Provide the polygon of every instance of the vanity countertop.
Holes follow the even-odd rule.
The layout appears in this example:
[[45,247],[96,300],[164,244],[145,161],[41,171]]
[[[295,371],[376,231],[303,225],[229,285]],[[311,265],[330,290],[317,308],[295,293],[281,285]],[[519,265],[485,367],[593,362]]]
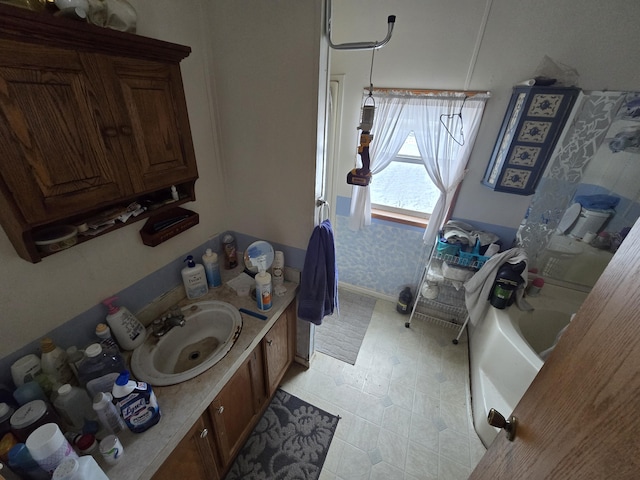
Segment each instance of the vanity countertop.
[[[150,479],[171,453],[218,394],[225,384],[266,334],[275,322],[295,298],[298,284],[293,282],[285,282],[286,292],[283,296],[273,296],[271,309],[264,313],[268,318],[264,321],[241,312],[243,323],[242,331],[235,345],[221,361],[208,370],[194,378],[176,385],[153,388],[158,400],[162,414],[160,422],[143,433],[119,432],[118,437],[124,446],[124,454],[119,463],[113,466],[107,465],[99,458],[100,465],[110,479],[125,480]],[[238,308],[258,311],[255,301],[249,296],[240,297],[228,285],[224,284],[196,300],[181,299],[180,305],[207,300],[216,300],[228,302]]]

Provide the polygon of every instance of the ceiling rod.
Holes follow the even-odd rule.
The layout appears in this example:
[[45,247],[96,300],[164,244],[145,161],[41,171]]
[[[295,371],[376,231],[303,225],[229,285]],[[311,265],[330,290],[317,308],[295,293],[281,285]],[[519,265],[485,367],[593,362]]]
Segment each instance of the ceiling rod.
[[380,49],[390,41],[392,34],[396,18],[395,14],[388,17],[388,29],[386,37],[380,42],[375,41],[371,42],[355,42],[338,44],[334,44],[331,39],[331,0],[326,0],[326,28],[329,45],[331,48],[339,50],[357,50]]

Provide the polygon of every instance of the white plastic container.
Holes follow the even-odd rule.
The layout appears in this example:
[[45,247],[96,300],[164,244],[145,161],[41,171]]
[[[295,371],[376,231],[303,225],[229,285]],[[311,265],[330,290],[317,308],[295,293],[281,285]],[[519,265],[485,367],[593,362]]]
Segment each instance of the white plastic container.
[[86,421],[93,421],[97,420],[97,415],[92,407],[92,403],[87,393],[84,389],[66,384],[58,388],[58,395],[54,402],[54,406],[69,427],[82,432]]
[[52,479],[55,480],[109,480],[107,476],[92,456],[87,455],[76,458],[67,458],[61,462],[59,466],[55,470]]
[[197,264],[193,261],[193,257],[190,255],[183,261],[187,262],[187,266],[183,268],[181,272],[186,294],[189,299],[195,299],[203,296],[208,293],[207,279],[203,265]]
[[78,363],[78,377],[82,385],[85,386],[91,398],[100,392],[110,392],[113,386],[114,381],[125,367],[125,363],[120,354],[114,354],[111,352],[105,352],[100,344],[96,343],[88,346],[85,350],[83,360]]
[[207,248],[204,255],[202,257],[203,265],[204,267],[208,285],[211,289],[217,287],[221,285],[221,277],[219,264],[218,259],[218,255],[209,248]]
[[40,343],[42,353],[41,358],[41,365],[43,373],[50,375],[54,380],[60,384],[72,383],[76,384],[74,374],[68,363],[68,357],[65,351],[55,345],[52,339],[48,338],[43,338]]
[[256,296],[257,306],[259,310],[265,311],[270,309],[272,305],[272,290],[271,275],[267,272],[262,271],[255,275],[256,289]]
[[119,353],[119,349],[117,344],[115,340],[112,335],[111,330],[107,325],[103,323],[99,323],[96,327],[95,332],[96,336],[100,339],[100,344],[104,351],[111,353]]
[[603,225],[614,212],[610,210],[590,210],[582,207],[580,213],[576,222],[569,232],[570,236],[581,239],[586,233],[591,232],[598,233]]
[[124,307],[113,305],[117,297],[110,297],[102,302],[108,309],[108,313],[106,320],[114,336],[120,347],[124,350],[133,350],[144,342],[146,335],[146,331],[144,327],[130,311]]
[[67,457],[78,459],[78,455],[67,440],[58,426],[54,423],[48,423],[39,427],[29,435],[25,443],[28,450],[32,457],[40,466],[44,470],[50,474],[52,474],[62,461]]
[[97,414],[99,420],[103,427],[111,434],[115,434],[127,428],[125,423],[115,405],[112,403],[113,397],[111,393],[106,393],[100,392],[94,396],[92,408]]
[[113,387],[112,393],[114,402],[127,426],[133,433],[142,433],[160,421],[161,413],[155,394],[152,389],[151,385],[144,382],[137,382],[129,379],[129,372],[125,369],[117,379]]
[[42,367],[40,358],[34,354],[28,354],[12,364],[10,369],[11,371],[13,381],[16,387],[20,387],[25,383],[36,379],[36,377],[42,374]]

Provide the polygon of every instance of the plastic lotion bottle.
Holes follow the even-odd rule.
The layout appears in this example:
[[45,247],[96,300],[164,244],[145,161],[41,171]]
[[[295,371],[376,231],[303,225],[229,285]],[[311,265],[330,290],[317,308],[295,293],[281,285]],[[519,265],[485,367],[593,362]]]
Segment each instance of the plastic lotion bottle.
[[42,353],[41,358],[41,367],[43,372],[53,377],[54,380],[61,385],[67,383],[76,383],[73,371],[71,369],[68,363],[68,357],[65,351],[55,345],[53,341],[49,338],[43,338],[41,341],[41,349]]
[[208,286],[213,288],[221,285],[221,277],[217,254],[213,252],[211,248],[207,248],[202,258],[203,263],[208,284]]
[[112,304],[118,298],[114,296],[107,299],[102,302],[108,309],[108,313],[106,320],[110,328],[118,343],[123,350],[133,350],[144,342],[146,332],[144,327],[130,311],[124,307],[119,307]]
[[207,281],[204,267],[200,264],[196,264],[193,260],[193,256],[189,255],[184,261],[187,262],[187,266],[183,268],[181,272],[186,294],[189,299],[196,299],[208,293]]
[[142,433],[160,421],[161,414],[159,406],[155,395],[150,385],[144,382],[137,382],[129,379],[129,371],[123,370],[117,378],[112,390],[113,400],[128,428],[135,433]]

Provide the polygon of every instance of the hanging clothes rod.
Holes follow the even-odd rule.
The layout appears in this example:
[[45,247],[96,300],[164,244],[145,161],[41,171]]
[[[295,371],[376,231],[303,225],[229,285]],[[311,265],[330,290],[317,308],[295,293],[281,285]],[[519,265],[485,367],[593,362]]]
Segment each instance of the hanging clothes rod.
[[388,29],[386,37],[380,42],[375,41],[371,42],[357,42],[338,44],[334,44],[331,39],[331,35],[332,9],[331,0],[326,0],[326,30],[329,46],[334,49],[341,50],[362,50],[377,49],[381,48],[390,41],[394,27],[396,16],[392,15],[389,16],[387,21],[388,25]]
[[[485,95],[490,96],[492,92],[486,91],[453,90],[423,89],[414,89],[396,88],[374,87],[372,92],[378,92],[395,93],[399,95],[405,94],[406,95],[432,95],[447,96],[445,95],[458,96],[463,94],[468,98],[478,95]],[[363,87],[363,89],[368,91],[370,87],[368,85],[367,87]]]

